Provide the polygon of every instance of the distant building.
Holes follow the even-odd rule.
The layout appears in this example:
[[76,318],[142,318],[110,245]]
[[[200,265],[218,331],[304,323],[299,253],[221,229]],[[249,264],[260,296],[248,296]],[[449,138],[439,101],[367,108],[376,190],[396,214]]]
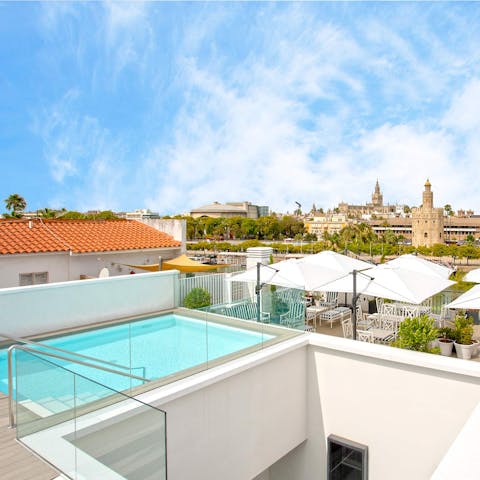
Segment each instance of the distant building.
[[316,235],[318,239],[324,238],[325,233],[330,235],[338,232],[350,223],[352,223],[345,214],[334,214],[328,213],[323,215],[319,215],[305,220],[304,223],[306,230],[308,233]]
[[420,246],[424,246],[428,247],[440,243],[444,243],[444,212],[443,208],[434,208],[433,203],[433,194],[428,178],[425,184],[425,189],[423,193],[423,201],[422,206],[412,209],[412,245],[416,247]]
[[364,205],[351,205],[345,202],[340,202],[336,210],[340,213],[347,215],[348,217],[368,219],[375,216],[386,217],[394,217],[403,215],[403,206],[395,205],[383,205],[383,195],[381,192],[379,183],[377,179],[373,193],[371,197],[371,202]]
[[149,209],[137,209],[132,212],[126,212],[123,214],[121,214],[121,218],[123,218],[131,220],[138,220],[140,221],[144,219],[149,219],[153,218],[156,219],[160,218],[160,216],[158,212],[153,212]]
[[194,218],[206,217],[219,218],[228,218],[238,216],[248,218],[256,219],[263,216],[268,216],[269,212],[269,206],[260,206],[254,205],[249,202],[228,202],[224,204],[215,201],[214,203],[202,206],[191,210],[190,215]]

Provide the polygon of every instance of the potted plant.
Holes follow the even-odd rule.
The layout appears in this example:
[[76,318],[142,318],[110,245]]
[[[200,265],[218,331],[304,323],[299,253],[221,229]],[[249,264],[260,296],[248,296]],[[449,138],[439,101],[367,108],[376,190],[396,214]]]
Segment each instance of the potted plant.
[[451,356],[454,342],[455,338],[455,333],[453,329],[449,327],[443,327],[438,330],[439,335],[438,342],[438,347],[439,345],[441,355],[447,356]]
[[420,316],[406,319],[400,323],[397,338],[392,344],[393,346],[405,349],[437,354],[440,353],[438,347],[433,347],[432,344],[438,337],[438,331],[434,324],[434,319],[428,317],[428,315],[420,315]]
[[455,340],[454,344],[458,359],[459,358],[466,359],[470,359],[476,346],[472,339],[473,333],[473,322],[472,318],[463,313],[461,313],[456,315],[454,324],[455,326]]

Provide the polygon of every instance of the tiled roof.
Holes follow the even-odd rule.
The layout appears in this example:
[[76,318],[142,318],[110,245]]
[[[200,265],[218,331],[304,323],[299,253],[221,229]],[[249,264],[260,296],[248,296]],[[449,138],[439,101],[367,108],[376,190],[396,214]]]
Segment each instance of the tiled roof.
[[29,220],[15,220],[5,219],[0,221],[0,254],[10,254],[71,251],[75,253],[82,253],[174,247],[178,247],[182,244],[175,240],[171,236],[159,231],[154,228],[134,220]]

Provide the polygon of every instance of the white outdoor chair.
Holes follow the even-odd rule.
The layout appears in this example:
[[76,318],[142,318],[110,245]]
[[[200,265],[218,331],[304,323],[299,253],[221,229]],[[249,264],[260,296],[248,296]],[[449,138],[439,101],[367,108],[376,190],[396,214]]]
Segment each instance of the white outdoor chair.
[[351,319],[344,319],[346,320],[342,320],[341,325],[342,323],[342,329],[344,338],[347,338],[352,339],[353,337],[353,328],[352,324]]
[[324,295],[324,299],[318,302],[317,306],[320,306],[334,308],[338,305],[338,292],[324,292],[323,295]]
[[364,328],[368,328],[373,325],[373,321],[367,318],[369,314],[367,313],[362,312],[361,307],[362,306],[357,305],[356,308],[356,321],[357,327]]
[[374,338],[372,332],[364,330],[357,330],[357,340],[370,343],[374,343]]
[[404,306],[400,306],[398,314],[406,318],[408,317],[411,318],[417,317],[419,314],[419,310],[418,306],[412,305],[402,305]]
[[384,303],[384,299],[382,298],[377,297],[375,300],[377,309],[378,314],[379,313],[381,313],[382,307]]
[[381,312],[382,316],[385,315],[396,315],[396,305],[394,304],[388,303],[384,303],[381,308]]
[[381,323],[381,329],[389,331],[393,332],[392,333],[392,339],[395,339],[397,334],[398,329],[399,319],[397,316],[393,315],[394,316],[386,316],[382,318]]

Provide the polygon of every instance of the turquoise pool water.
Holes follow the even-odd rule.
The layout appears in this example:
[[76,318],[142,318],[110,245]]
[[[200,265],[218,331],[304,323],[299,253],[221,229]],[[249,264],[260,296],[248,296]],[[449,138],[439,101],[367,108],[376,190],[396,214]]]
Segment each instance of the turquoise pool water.
[[[42,343],[109,361],[121,365],[132,367],[132,373],[152,380],[175,374],[184,370],[261,343],[274,337],[273,336],[252,331],[186,317],[175,314],[168,314],[64,336],[42,341]],[[75,382],[71,373],[27,353],[17,352],[18,386],[19,397],[38,399],[46,396],[67,397],[75,390],[77,397],[85,390],[85,396],[91,395],[92,390],[102,389],[88,380],[76,377]],[[57,365],[61,365],[86,377],[116,390],[124,390],[130,387],[142,384],[143,382],[72,363],[46,357],[42,357]],[[0,350],[0,390],[7,394],[7,350]]]

